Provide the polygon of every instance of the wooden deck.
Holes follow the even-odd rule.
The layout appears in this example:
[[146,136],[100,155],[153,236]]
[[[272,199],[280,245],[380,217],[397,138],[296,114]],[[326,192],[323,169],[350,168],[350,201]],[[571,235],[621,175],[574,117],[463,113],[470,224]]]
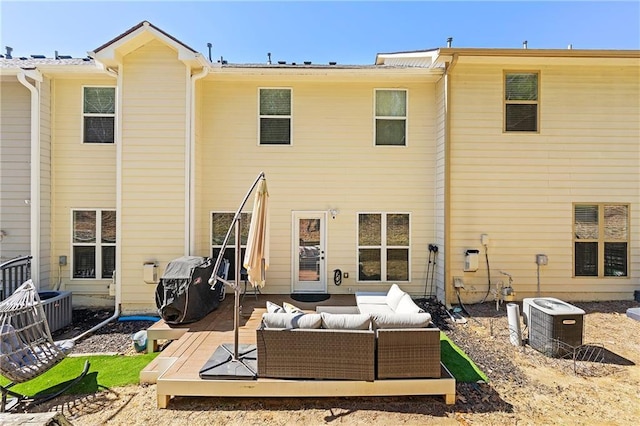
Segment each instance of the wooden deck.
[[[255,380],[204,380],[199,378],[199,371],[219,345],[234,342],[233,320],[234,295],[229,293],[219,308],[200,321],[185,326],[171,327],[160,321],[148,329],[149,348],[153,348],[152,339],[170,339],[174,341],[164,349],[160,355],[140,373],[140,383],[156,383],[158,408],[166,408],[172,396],[258,397],[320,397],[353,396],[433,395],[443,395],[447,404],[455,404],[455,381],[443,365],[441,379],[376,380],[372,382],[327,380],[286,380],[262,378]],[[242,302],[242,313],[240,317],[239,344],[256,344],[256,331],[265,308],[266,299],[281,305],[284,300],[312,313],[317,305],[334,306],[348,306],[355,305],[354,295],[332,295],[328,300],[317,303],[306,303],[294,301],[287,295],[259,295],[257,300],[250,294]]]

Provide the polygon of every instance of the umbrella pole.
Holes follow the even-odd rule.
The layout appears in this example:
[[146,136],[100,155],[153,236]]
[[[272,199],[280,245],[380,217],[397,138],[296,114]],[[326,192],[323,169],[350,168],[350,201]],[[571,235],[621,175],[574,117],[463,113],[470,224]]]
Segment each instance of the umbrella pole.
[[241,244],[241,216],[239,216],[235,224],[235,243],[236,247],[235,254],[235,283],[236,283],[234,291],[235,295],[234,306],[234,349],[233,360],[239,360],[239,326],[240,304],[240,296],[239,298],[242,261]]

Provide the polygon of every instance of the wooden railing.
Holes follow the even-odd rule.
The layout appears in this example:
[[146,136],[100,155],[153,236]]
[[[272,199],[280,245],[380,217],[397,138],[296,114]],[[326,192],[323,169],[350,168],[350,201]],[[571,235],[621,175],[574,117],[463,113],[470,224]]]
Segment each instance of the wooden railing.
[[31,262],[32,256],[28,255],[15,258],[0,264],[0,301],[5,299],[9,296],[23,283],[31,277]]

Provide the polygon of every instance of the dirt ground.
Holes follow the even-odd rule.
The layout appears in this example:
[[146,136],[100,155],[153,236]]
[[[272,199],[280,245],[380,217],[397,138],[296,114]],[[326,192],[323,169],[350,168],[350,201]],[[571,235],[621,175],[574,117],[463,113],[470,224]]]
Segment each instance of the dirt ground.
[[457,404],[447,407],[441,397],[403,397],[299,399],[251,399],[178,397],[171,400],[168,409],[156,409],[155,386],[133,386],[113,389],[93,395],[60,398],[46,406],[35,407],[33,411],[59,410],[75,425],[146,425],[150,424],[193,425],[291,425],[296,424],[401,425],[459,424],[466,425],[640,425],[640,322],[627,318],[625,309],[639,306],[638,302],[592,302],[574,304],[587,311],[584,317],[584,342],[589,352],[579,352],[578,360],[550,358],[526,345],[517,348],[510,343],[505,305],[497,311],[494,303],[467,306],[470,316],[464,326],[443,322],[440,326],[462,348],[490,378],[490,383],[457,383]]

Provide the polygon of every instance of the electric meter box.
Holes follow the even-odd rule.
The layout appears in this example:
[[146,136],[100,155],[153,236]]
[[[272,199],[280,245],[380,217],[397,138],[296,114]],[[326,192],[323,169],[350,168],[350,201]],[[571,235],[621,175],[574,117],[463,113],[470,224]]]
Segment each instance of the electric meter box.
[[465,251],[464,268],[463,270],[466,272],[474,272],[478,270],[479,260],[479,250],[475,249],[469,249]]

